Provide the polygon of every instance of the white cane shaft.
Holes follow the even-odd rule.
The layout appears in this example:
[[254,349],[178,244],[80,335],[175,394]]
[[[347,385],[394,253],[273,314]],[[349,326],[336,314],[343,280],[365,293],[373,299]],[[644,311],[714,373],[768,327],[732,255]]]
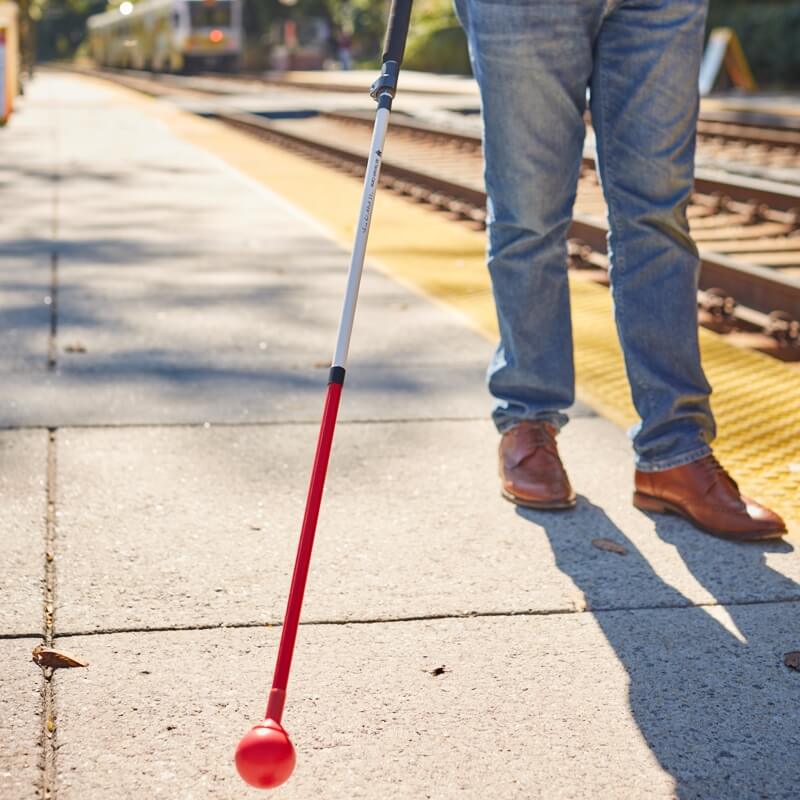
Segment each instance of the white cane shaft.
[[346,364],[366,250],[368,237],[380,171],[383,147],[390,114],[389,109],[381,108],[377,112],[373,132],[371,147],[366,170],[361,204],[342,311],[332,365],[345,368]]

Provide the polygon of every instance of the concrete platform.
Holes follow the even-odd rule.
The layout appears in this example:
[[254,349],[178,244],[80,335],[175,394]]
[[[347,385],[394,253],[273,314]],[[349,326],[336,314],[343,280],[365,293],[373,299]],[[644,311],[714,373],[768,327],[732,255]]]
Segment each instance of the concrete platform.
[[[51,293],[51,264],[54,250],[53,243],[54,204],[56,196],[55,141],[49,114],[45,108],[35,107],[15,117],[9,128],[3,131],[0,165],[0,192],[3,198],[2,222],[0,231],[0,379],[11,373],[31,371],[33,380],[45,370],[47,364]],[[0,404],[0,418],[5,414],[10,396],[5,392]]]
[[[334,91],[363,91],[363,87],[370,84],[375,77],[374,71],[366,70],[330,71],[310,71],[296,70],[285,72],[266,73],[265,77],[269,80],[274,80],[286,85],[313,88],[322,87]],[[446,75],[410,70],[404,70],[402,74],[402,86],[404,92],[409,93],[444,95],[461,94],[477,98],[478,92],[477,85],[471,77],[456,75]]]
[[[27,798],[36,797],[42,784],[41,766],[43,755],[40,739],[43,730],[42,709],[42,682],[39,668],[34,666],[30,660],[32,648],[40,643],[40,639],[21,638],[0,641],[0,779],[0,798]],[[9,630],[4,624],[2,629],[4,633]]]
[[[0,309],[15,337],[0,346],[4,398],[0,408],[0,521],[11,556],[0,589],[0,796],[13,800],[53,791],[60,800],[117,797],[216,798],[249,796],[231,768],[234,743],[263,712],[298,529],[348,255],[307,217],[181,137],[163,116],[166,106],[79,78],[50,73],[36,79],[2,140],[17,157],[0,191],[15,220],[0,232],[0,275],[9,279]],[[299,751],[298,771],[279,797],[369,798],[788,797],[796,795],[800,675],[782,666],[783,653],[800,648],[800,559],[791,542],[747,548],[702,536],[680,520],[648,517],[631,508],[631,457],[624,432],[579,404],[562,436],[563,455],[581,499],[571,513],[521,512],[498,497],[495,469],[495,440],[482,381],[491,344],[452,314],[371,269],[367,271],[285,720]],[[90,661],[86,669],[59,670],[48,687],[29,658],[42,629],[47,481],[55,498],[55,644]],[[55,710],[53,735],[44,735],[45,690]],[[624,546],[624,556],[595,547],[601,537]],[[52,430],[51,473],[47,468],[48,429]]]
[[[309,620],[330,621],[530,612],[572,612],[586,609],[680,607],[685,605],[800,600],[800,563],[789,545],[737,546],[698,535],[680,520],[651,520],[630,506],[631,478],[625,439],[609,422],[588,418],[575,421],[563,431],[563,455],[582,502],[569,514],[518,512],[498,495],[495,477],[495,435],[489,422],[437,420],[339,426],[304,617]],[[60,630],[69,632],[188,626],[275,624],[282,620],[317,425],[278,425],[245,427],[61,430],[59,436],[60,533],[58,618]],[[626,557],[599,551],[590,543],[597,538],[610,538],[630,549]],[[719,575],[705,564],[725,565]],[[606,468],[597,471],[597,451]]]
[[796,93],[762,92],[739,94],[732,92],[728,94],[722,93],[716,96],[704,98],[701,102],[701,108],[710,112],[729,112],[731,121],[738,120],[744,123],[774,125],[791,129],[800,129],[800,95]]
[[[299,755],[295,777],[274,795],[283,798],[513,798],[654,797],[658,798],[791,797],[800,774],[796,709],[800,687],[782,665],[775,644],[795,635],[800,604],[735,607],[732,612],[749,639],[743,643],[704,608],[616,612],[302,627],[285,722]],[[169,632],[68,638],[62,644],[92,660],[92,669],[58,674],[59,710],[58,796],[69,800],[123,794],[191,798],[238,798],[258,795],[243,789],[231,762],[236,742],[263,710],[263,684],[272,664],[279,631],[228,630]]]
[[[88,101],[81,96],[78,81],[49,76],[31,87],[30,105],[57,130],[58,151],[48,154],[60,179],[46,183],[52,196],[35,205],[57,209],[57,248],[49,239],[54,220],[42,221],[48,238],[29,244],[31,258],[48,260],[47,273],[33,272],[42,293],[49,293],[49,255],[55,248],[58,257],[57,368],[45,379],[16,370],[9,378],[14,403],[0,408],[0,426],[316,419],[335,333],[348,256],[273,195],[225,170],[217,159],[180,141],[138,111],[121,104],[105,106],[108,93],[96,88]],[[481,383],[491,345],[376,272],[366,275],[353,342],[353,386],[361,385],[348,412],[358,417],[483,416],[488,405]],[[37,315],[26,312],[29,348],[45,359],[51,317],[44,303]],[[19,231],[10,230],[5,247],[20,249]],[[372,387],[394,387],[379,403]],[[29,130],[21,113],[20,134]]]
[[46,481],[47,469],[47,431],[31,431],[0,431],[0,530],[2,534],[3,568],[0,583],[0,634],[10,632],[20,635],[36,636],[41,629],[44,613],[41,596],[41,590],[45,559],[45,519],[47,511]]

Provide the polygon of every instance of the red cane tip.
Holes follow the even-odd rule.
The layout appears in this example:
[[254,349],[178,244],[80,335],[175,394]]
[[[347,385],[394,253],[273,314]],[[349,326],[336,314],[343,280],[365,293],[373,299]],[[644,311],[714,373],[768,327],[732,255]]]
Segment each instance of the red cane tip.
[[266,719],[248,731],[238,744],[235,756],[235,764],[240,777],[251,786],[264,789],[277,787],[286,781],[293,772],[296,760],[294,748],[283,727],[272,719]]

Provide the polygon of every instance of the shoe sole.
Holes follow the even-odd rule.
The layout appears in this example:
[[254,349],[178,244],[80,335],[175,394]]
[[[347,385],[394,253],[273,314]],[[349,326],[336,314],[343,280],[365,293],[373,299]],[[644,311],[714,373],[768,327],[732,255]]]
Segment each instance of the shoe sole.
[[782,538],[787,532],[786,530],[780,531],[752,531],[745,533],[733,533],[729,531],[711,528],[700,523],[681,507],[668,501],[636,491],[633,496],[633,505],[640,510],[653,513],[671,514],[679,516],[687,520],[696,527],[704,532],[716,537],[732,541],[747,542],[755,542],[772,540]]
[[574,508],[576,504],[576,498],[572,498],[567,500],[549,501],[537,501],[520,498],[502,489],[501,494],[503,498],[516,505],[527,508],[539,510],[568,510]]

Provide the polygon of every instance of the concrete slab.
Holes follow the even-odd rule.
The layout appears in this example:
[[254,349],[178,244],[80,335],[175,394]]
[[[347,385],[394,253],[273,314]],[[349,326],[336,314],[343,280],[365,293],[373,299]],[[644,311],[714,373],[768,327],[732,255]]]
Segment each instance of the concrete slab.
[[[425,621],[385,624],[305,626],[301,631],[284,722],[299,752],[296,775],[274,796],[284,798],[527,798],[641,797],[668,798],[787,798],[795,796],[800,773],[796,711],[800,696],[800,677],[781,665],[782,650],[797,643],[798,604],[728,607],[748,639],[742,643],[705,609],[692,609]],[[223,630],[67,638],[62,645],[91,660],[89,669],[58,672],[58,796],[66,800],[120,796],[203,798],[256,797],[236,777],[231,759],[237,740],[261,714],[279,632],[275,630]]]
[[[104,261],[94,269],[67,267],[63,280],[59,326],[61,370],[66,374],[113,356],[114,360],[147,372],[148,358],[189,362],[209,359],[222,366],[262,370],[266,364],[307,367],[330,358],[336,334],[346,275],[345,256],[331,244],[325,252],[310,252],[301,239],[291,251],[281,242],[269,252],[221,255],[214,261],[207,253],[181,254],[167,263],[160,257],[143,257],[141,263],[128,265],[116,262],[112,271]],[[470,364],[483,371],[492,349],[487,340],[467,330],[457,319],[378,274],[370,273],[366,277],[352,343],[353,364],[379,362],[389,365]],[[86,350],[77,356],[63,350],[76,341]]]
[[0,634],[36,635],[43,627],[42,584],[44,569],[44,532],[46,510],[47,436],[46,431],[0,431],[0,536],[2,540],[3,564],[0,585]]
[[50,272],[50,255],[41,248],[34,248],[13,250],[0,243],[0,331],[0,373],[35,371],[40,378],[47,368],[52,296]]
[[21,103],[21,107],[3,131],[3,155],[0,161],[0,205],[2,209],[0,232],[0,374],[17,370],[43,372],[47,366],[47,350],[50,327],[50,258],[56,248],[54,243],[57,187],[56,176],[57,134],[51,113],[26,98]]
[[[70,151],[73,174],[65,186],[61,275],[63,284],[60,323],[62,338],[89,339],[88,354],[120,349],[121,337],[130,351],[144,344],[189,355],[192,350],[250,349],[265,339],[264,328],[269,328],[276,357],[292,357],[292,350],[327,354],[332,349],[348,258],[342,249],[310,228],[307,222],[267,193],[235,177],[204,153],[187,146],[134,110],[115,104],[105,116],[120,118],[111,129],[124,135],[102,135],[87,141],[79,118],[63,146]],[[491,347],[477,335],[466,333],[474,346],[466,347],[464,327],[379,274],[365,279],[358,327],[371,333],[360,336],[370,350],[400,363],[462,359],[460,353],[471,352],[472,363],[485,364]],[[85,176],[93,171],[107,177],[99,182]],[[395,309],[396,322],[387,318],[387,309]],[[117,182],[122,191],[107,192]]]
[[[48,375],[40,379],[14,373],[4,379],[4,390],[10,395],[0,410],[0,427],[37,426],[60,427],[76,425],[111,426],[115,425],[182,424],[272,422],[319,422],[327,377],[327,366],[313,369],[278,368],[268,363],[265,369],[239,369],[203,361],[190,363],[151,356],[147,369],[118,363],[111,357],[95,365],[96,369],[74,370],[72,375]],[[467,419],[485,416],[487,403],[482,384],[482,371],[471,368],[373,366],[357,371],[353,365],[354,373],[348,381],[348,399],[342,404],[341,420],[429,419],[434,416]]]
[[54,232],[58,139],[57,124],[52,110],[27,94],[3,131],[3,158],[0,164],[0,196],[3,200],[3,223],[0,227],[0,255],[8,245],[16,248],[32,244],[50,245]]
[[[49,74],[33,83],[30,102],[46,105],[48,123],[58,134],[27,132],[58,165],[58,365],[54,374],[30,376],[19,370],[8,376],[9,399],[0,412],[0,424],[41,426],[317,420],[328,360],[336,333],[348,255],[274,195],[243,179],[206,153],[179,140],[166,126],[99,86]],[[458,318],[368,269],[352,344],[350,395],[343,409],[344,419],[483,417],[489,405],[482,384],[491,345]]]
[[[569,513],[520,512],[499,497],[495,467],[496,435],[488,421],[442,421],[339,425],[306,605],[307,620],[345,620],[467,614],[690,605],[696,603],[800,599],[800,559],[789,544],[742,547],[701,535],[680,520],[653,521],[630,506],[631,469],[627,443],[621,431],[600,419],[576,419],[563,433],[563,454],[582,502]],[[279,622],[282,617],[316,435],[316,425],[64,431],[59,433],[59,627],[63,631]],[[594,538],[612,538],[629,549],[625,557],[597,549],[591,543]]]
[[[100,87],[49,74],[34,83],[30,101],[47,107],[48,127],[25,133],[55,163],[58,174],[58,368],[53,375],[31,377],[16,369],[9,379],[12,399],[0,411],[0,426],[32,425],[186,423],[316,419],[320,402],[319,385],[334,342],[349,256],[276,196],[245,180],[204,152],[181,141],[162,124]],[[492,346],[482,337],[465,329],[461,320],[373,271],[365,276],[352,353],[352,385],[367,402],[351,401],[345,406],[355,418],[432,416],[483,416],[488,405],[481,382]],[[38,352],[43,343],[29,335],[13,351]],[[35,318],[38,334],[49,334],[48,307]]]
[[41,640],[20,638],[0,641],[0,769],[0,796],[7,800],[38,797],[41,784],[41,737],[43,726],[41,717],[43,680],[40,668],[31,661],[31,651]]

